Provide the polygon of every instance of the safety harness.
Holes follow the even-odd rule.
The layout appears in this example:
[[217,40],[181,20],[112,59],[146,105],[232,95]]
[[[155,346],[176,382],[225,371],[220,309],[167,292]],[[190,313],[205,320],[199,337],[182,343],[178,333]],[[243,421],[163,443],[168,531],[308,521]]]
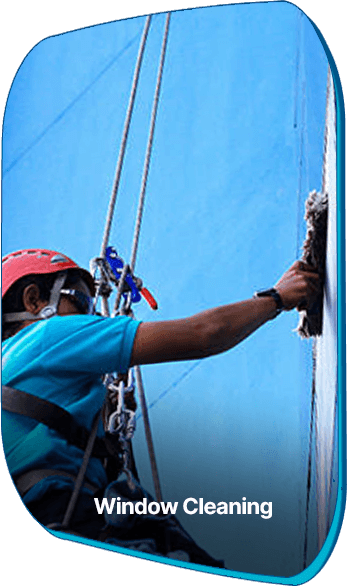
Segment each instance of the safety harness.
[[[14,388],[6,385],[2,385],[2,408],[7,411],[34,419],[38,423],[43,424],[60,435],[70,444],[85,452],[87,447],[91,432],[87,428],[77,423],[74,417],[66,410],[57,404],[34,395]],[[103,461],[112,456],[114,466],[117,461],[117,471],[114,471],[115,476],[122,468],[122,449],[120,444],[116,442],[116,437],[110,438],[106,435],[103,437],[96,437],[93,443],[91,455]],[[22,496],[40,480],[54,474],[75,478],[71,475],[67,475],[63,471],[43,470],[40,474],[36,471],[30,471],[21,476],[14,479],[15,483],[20,494]]]
[[[85,482],[85,476],[90,458],[95,457],[101,460],[106,472],[108,484],[117,479],[121,471],[125,472],[130,488],[134,489],[138,482],[138,476],[133,455],[131,440],[135,431],[135,413],[136,405],[133,397],[135,389],[133,371],[129,370],[126,374],[116,376],[112,374],[104,375],[103,382],[107,392],[102,411],[104,431],[103,438],[97,436],[101,415],[101,411],[97,413],[91,430],[81,426],[67,410],[52,402],[41,398],[33,394],[4,385],[2,387],[2,408],[12,413],[28,417],[56,432],[68,442],[83,451],[83,459],[77,476],[53,469],[45,470],[31,470],[13,479],[22,498],[37,482],[52,476],[66,477],[74,481],[74,489],[62,523],[49,526],[58,529],[68,529],[82,485],[94,493],[99,489]],[[97,293],[95,303],[92,309],[94,314],[98,294],[109,295],[112,290],[111,281],[118,287],[118,300],[123,295],[124,301],[120,314],[132,314],[131,303],[141,301],[142,280],[133,276],[129,268],[119,256],[113,247],[108,247],[106,260],[97,259],[92,262]],[[62,289],[67,277],[67,271],[59,272],[53,284],[48,304],[37,317],[28,312],[18,312],[5,315],[8,322],[37,319],[47,319],[57,314],[61,294],[71,290]],[[146,290],[146,299],[152,307],[157,305],[152,295]],[[96,278],[96,271],[100,270],[100,278]]]

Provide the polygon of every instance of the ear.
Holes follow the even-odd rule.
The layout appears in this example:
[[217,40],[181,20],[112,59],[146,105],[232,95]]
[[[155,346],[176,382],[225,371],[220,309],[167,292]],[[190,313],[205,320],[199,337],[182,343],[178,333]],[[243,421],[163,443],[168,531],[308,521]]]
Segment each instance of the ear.
[[40,290],[36,284],[29,284],[24,290],[22,295],[22,299],[25,310],[35,315],[39,313],[41,309],[47,305],[47,302],[42,301],[40,298]]

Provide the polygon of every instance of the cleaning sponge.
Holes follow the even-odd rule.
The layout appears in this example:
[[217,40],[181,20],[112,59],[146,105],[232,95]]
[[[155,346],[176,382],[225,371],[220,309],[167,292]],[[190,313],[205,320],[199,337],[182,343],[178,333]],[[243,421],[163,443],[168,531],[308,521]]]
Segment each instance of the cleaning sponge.
[[308,338],[312,336],[318,336],[322,334],[323,311],[323,291],[325,279],[326,252],[327,232],[328,204],[328,194],[323,194],[314,190],[309,195],[306,202],[306,212],[305,217],[307,228],[306,238],[303,245],[303,251],[302,260],[310,264],[319,274],[321,285],[321,290],[316,303],[312,308],[300,312],[300,319],[297,331],[302,338]]

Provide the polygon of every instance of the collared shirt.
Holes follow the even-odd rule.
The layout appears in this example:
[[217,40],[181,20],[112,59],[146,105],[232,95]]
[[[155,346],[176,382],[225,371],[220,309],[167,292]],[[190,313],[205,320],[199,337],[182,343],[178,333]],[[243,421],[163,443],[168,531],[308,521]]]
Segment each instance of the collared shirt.
[[[124,316],[113,318],[84,315],[61,316],[57,316],[31,324],[3,342],[2,383],[58,404],[72,414],[78,423],[90,429],[95,415],[101,408],[105,395],[105,389],[100,378],[105,373],[126,372],[129,366],[135,335],[140,322]],[[56,432],[28,417],[10,413],[4,410],[2,414],[2,435],[6,460],[12,477],[33,469],[56,469],[77,475],[83,455],[81,450],[70,444]],[[24,502],[28,503],[34,499],[39,499],[50,486],[63,487],[72,482],[64,479],[52,478],[40,482],[25,495]],[[99,459],[91,458],[86,475],[86,481],[97,487],[104,487],[107,482],[105,472]],[[101,425],[97,435],[102,435]]]

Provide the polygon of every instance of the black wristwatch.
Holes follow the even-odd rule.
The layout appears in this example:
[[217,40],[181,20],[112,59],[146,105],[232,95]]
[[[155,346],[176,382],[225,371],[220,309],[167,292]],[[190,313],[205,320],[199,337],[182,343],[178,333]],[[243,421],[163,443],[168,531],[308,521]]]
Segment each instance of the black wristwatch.
[[274,288],[270,288],[270,289],[259,291],[255,293],[253,297],[271,297],[275,300],[277,310],[276,314],[274,318],[278,316],[284,309],[284,305],[281,297],[277,290]]

